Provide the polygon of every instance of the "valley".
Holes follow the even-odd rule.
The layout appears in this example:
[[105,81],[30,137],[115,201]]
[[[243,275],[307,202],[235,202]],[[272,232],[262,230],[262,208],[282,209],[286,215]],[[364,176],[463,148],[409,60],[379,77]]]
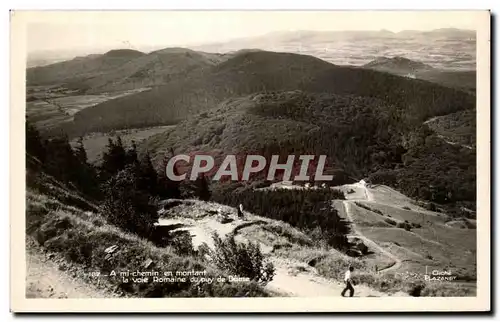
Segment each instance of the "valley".
[[[338,46],[344,48],[333,56],[329,53],[338,34],[326,33],[273,34],[275,50],[260,44],[264,39],[247,39],[245,47],[231,41],[213,51],[210,44],[197,50],[177,47],[145,52],[123,48],[27,69],[26,107],[27,133],[26,147],[27,187],[26,231],[31,264],[26,294],[32,297],[142,297],[340,296],[344,271],[352,265],[357,297],[407,296],[476,296],[476,265],[476,73],[472,67],[471,31],[440,30],[427,33],[412,33],[415,38],[394,49],[406,33],[376,32],[372,34],[346,33]],[[261,155],[267,162],[275,155],[281,163],[290,155],[326,155],[323,173],[332,177],[329,181],[314,179],[313,167],[309,169],[310,181],[284,181],[281,173],[270,179],[266,176],[269,164],[244,180],[240,175],[216,181],[211,171],[177,183],[166,175],[166,165],[176,154],[212,156],[217,169],[228,155],[235,155],[238,162],[250,155]],[[107,273],[112,270],[206,271],[208,280],[231,276],[231,283],[175,283],[167,285],[145,281],[127,284],[104,273],[102,279],[74,280],[69,274],[83,269]],[[434,40],[442,56],[436,57],[435,48],[421,49],[417,56],[404,53],[420,47],[424,38]],[[437,283],[428,279],[432,271],[451,271],[455,280]],[[193,158],[172,172],[191,174]],[[49,258],[59,261],[71,270],[60,273]],[[36,282],[41,269],[49,271],[50,275]],[[301,167],[297,159],[292,166],[294,172]],[[297,42],[303,42],[305,49],[297,51]],[[319,45],[331,48],[319,54]],[[368,48],[362,58],[358,48]]]
[[27,91],[26,116],[28,120],[36,125],[42,132],[53,133],[64,133],[59,130],[64,124],[73,122],[75,114],[84,109],[113,99],[149,90],[149,88],[140,88],[129,90],[91,95],[93,94],[78,94],[78,90],[71,90],[59,85],[50,85],[48,86],[28,86]]

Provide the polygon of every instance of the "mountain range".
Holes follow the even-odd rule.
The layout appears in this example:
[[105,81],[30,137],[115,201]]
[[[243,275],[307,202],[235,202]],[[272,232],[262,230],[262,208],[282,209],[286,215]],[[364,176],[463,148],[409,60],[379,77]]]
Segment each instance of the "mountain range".
[[[395,33],[387,30],[373,31],[310,31],[306,30],[273,32],[259,36],[242,38],[212,43],[200,44],[185,44],[181,46],[197,51],[220,53],[226,53],[243,49],[256,48],[272,51],[279,51],[301,53],[315,56],[336,64],[363,65],[380,56],[404,56],[411,59],[424,62],[440,68],[468,70],[475,70],[475,43],[476,35],[475,31],[450,28],[445,28],[428,31],[406,30]],[[57,51],[43,51],[33,52],[28,55],[28,67],[33,67],[45,65],[58,61],[69,60],[77,56],[85,56],[91,53],[99,52],[99,49],[81,49]],[[130,47],[143,52],[152,52],[162,48],[154,48],[148,45]]]
[[[376,58],[363,66],[338,65],[311,55],[250,49],[221,54],[181,48],[168,48],[148,53],[124,49],[114,50],[41,67],[30,68],[27,73],[28,85],[43,85],[54,84],[88,94],[146,87],[150,90],[116,98],[79,110],[70,122],[63,123],[58,129],[73,137],[99,132],[177,124],[174,130],[167,130],[148,139],[141,146],[141,150],[151,152],[157,165],[171,147],[180,152],[201,150],[222,153],[243,153],[254,151],[269,153],[306,153],[312,151],[330,156],[331,170],[343,169],[351,176],[373,176],[382,183],[397,187],[409,195],[441,202],[448,200],[471,202],[475,201],[475,172],[473,168],[475,151],[463,148],[460,144],[450,145],[454,137],[460,138],[460,142],[472,142],[475,132],[475,120],[469,116],[475,114],[475,72],[444,70],[428,63],[399,56]],[[460,185],[453,185],[451,174],[444,174],[441,167],[443,163],[454,164],[453,178],[460,177]],[[432,37],[445,37],[449,31],[431,32]],[[431,196],[427,189],[430,181],[438,192]],[[426,125],[426,121],[440,117],[442,121]],[[464,72],[468,82],[457,81]],[[302,37],[322,37],[318,32]],[[369,36],[385,34],[395,38],[389,31]],[[349,37],[357,37],[361,33],[354,32]],[[453,159],[461,155],[460,163]]]
[[[367,68],[334,65],[313,56],[252,50],[223,55],[211,55],[184,50],[180,52],[161,54],[170,59],[167,64],[155,64],[151,69],[142,69],[141,74],[135,69],[125,67],[141,65],[136,62],[148,61],[151,54],[134,59],[107,73],[103,72],[107,67],[94,72],[93,76],[85,80],[70,80],[66,86],[92,92],[104,88],[117,90],[127,86],[143,86],[150,85],[157,81],[162,85],[153,86],[151,90],[111,100],[84,109],[74,114],[74,122],[69,126],[76,136],[91,131],[105,131],[162,124],[174,124],[195,113],[212,108],[217,104],[229,98],[263,91],[300,90],[317,93],[329,93],[368,96],[385,100],[389,103],[404,104],[409,108],[418,108],[420,117],[442,115],[443,110],[448,110],[448,106],[453,106],[454,111],[470,108],[474,105],[475,97],[457,89],[377,71]],[[93,62],[107,62],[109,58],[105,56],[86,58]],[[68,74],[77,75],[66,68]],[[117,61],[112,58],[111,65]],[[47,69],[54,65],[43,67]],[[131,76],[120,77],[126,74]]]

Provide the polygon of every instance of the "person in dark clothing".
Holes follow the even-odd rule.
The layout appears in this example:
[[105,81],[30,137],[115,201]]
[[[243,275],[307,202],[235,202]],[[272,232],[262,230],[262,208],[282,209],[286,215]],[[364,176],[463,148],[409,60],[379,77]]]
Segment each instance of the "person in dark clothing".
[[344,297],[348,289],[350,293],[349,296],[349,297],[353,297],[354,295],[354,289],[352,284],[351,273],[352,273],[354,269],[351,265],[347,271],[346,271],[344,279],[346,286],[343,290],[341,294],[342,297]]

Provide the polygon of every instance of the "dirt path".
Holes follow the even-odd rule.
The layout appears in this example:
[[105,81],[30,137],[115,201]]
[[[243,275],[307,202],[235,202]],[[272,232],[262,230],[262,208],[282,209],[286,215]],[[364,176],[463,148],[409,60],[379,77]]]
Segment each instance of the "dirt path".
[[[344,284],[338,281],[328,279],[319,275],[314,267],[309,266],[307,263],[287,258],[277,257],[272,254],[273,248],[269,245],[243,237],[243,236],[237,233],[242,229],[248,226],[265,224],[267,221],[259,220],[254,220],[235,226],[232,234],[241,242],[249,241],[256,242],[260,245],[263,254],[269,256],[268,258],[273,264],[276,270],[275,275],[272,281],[266,285],[267,289],[287,296],[300,297],[308,297],[323,296],[336,297],[341,296],[341,293],[344,288]],[[374,297],[387,296],[387,294],[381,293],[362,285],[355,286],[355,296],[364,297]]]
[[[277,257],[271,257],[271,261],[276,269],[276,274],[271,282],[266,285],[268,289],[282,294],[287,296],[302,297],[316,297],[320,296],[337,297],[341,296],[341,293],[344,288],[344,284],[337,281],[331,280],[318,275],[315,269],[305,263]],[[355,288],[355,297],[379,297],[388,295],[374,290],[364,285],[357,285]]]
[[[475,149],[471,146],[462,144],[455,142],[450,141],[444,136],[436,133],[437,136],[445,142],[451,145],[458,145],[464,148],[466,148],[471,150]],[[443,116],[437,116],[432,118],[431,118],[423,123],[424,124],[432,123],[433,122],[438,119],[442,117]]]
[[57,264],[50,259],[38,249],[28,247],[26,254],[26,263],[27,267],[26,278],[26,298],[33,298],[105,298],[116,297],[116,295],[102,290],[81,280],[78,276],[73,276],[65,270],[67,266]]
[[464,148],[466,148],[471,150],[474,148],[471,146],[462,144],[455,142],[449,141],[445,136],[441,135],[436,135],[445,142],[451,145],[458,145]]
[[391,270],[395,270],[401,268],[402,260],[379,245],[375,242],[364,235],[358,230],[352,216],[351,209],[351,203],[358,201],[368,201],[373,202],[374,200],[373,194],[366,188],[366,184],[363,180],[359,182],[351,185],[349,185],[353,188],[362,189],[364,198],[353,198],[348,200],[344,200],[343,203],[344,208],[347,219],[350,220],[352,233],[349,237],[355,237],[363,241],[369,248],[378,250],[381,253],[388,257],[394,262],[392,265],[381,270],[378,272],[386,272]]
[[[212,237],[213,233],[217,232],[221,237],[234,236],[238,242],[258,242],[262,252],[274,266],[276,270],[276,274],[271,282],[266,285],[267,289],[285,296],[302,297],[328,296],[333,297],[339,297],[344,287],[343,283],[335,280],[331,280],[320,276],[314,267],[312,267],[306,263],[288,258],[279,257],[274,254],[272,245],[267,244],[255,239],[250,235],[240,233],[242,229],[252,226],[257,226],[265,224],[270,221],[253,214],[245,211],[245,219],[238,218],[234,209],[230,210],[230,207],[224,206],[224,209],[232,220],[224,224],[217,220],[215,216],[208,216],[198,219],[177,217],[173,217],[160,219],[160,225],[173,225],[182,224],[179,230],[189,231],[193,239],[193,246],[197,247],[205,242],[209,248],[214,248]],[[388,295],[376,291],[364,285],[359,285],[355,287],[355,296],[370,297],[386,296]],[[220,206],[213,205],[214,210]]]
[[356,226],[352,217],[351,210],[351,204],[353,200],[349,201],[343,201],[344,206],[346,215],[348,219],[351,223],[351,228],[353,232],[349,237],[355,237],[361,240],[370,248],[378,250],[381,253],[390,258],[394,262],[392,265],[381,270],[378,272],[386,272],[392,270],[399,269],[401,266],[402,260],[385,249],[372,240],[365,236],[360,231],[356,229]]

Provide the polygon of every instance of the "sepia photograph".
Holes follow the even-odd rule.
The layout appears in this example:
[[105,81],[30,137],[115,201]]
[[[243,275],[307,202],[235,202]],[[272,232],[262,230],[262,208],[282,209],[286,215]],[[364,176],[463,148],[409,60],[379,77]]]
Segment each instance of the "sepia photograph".
[[434,311],[490,310],[490,11],[11,11],[11,101],[12,153],[11,299],[13,311],[240,311],[244,312],[401,310]]

